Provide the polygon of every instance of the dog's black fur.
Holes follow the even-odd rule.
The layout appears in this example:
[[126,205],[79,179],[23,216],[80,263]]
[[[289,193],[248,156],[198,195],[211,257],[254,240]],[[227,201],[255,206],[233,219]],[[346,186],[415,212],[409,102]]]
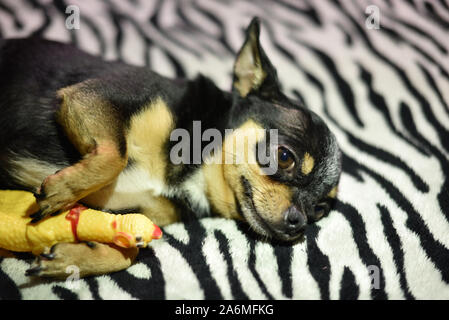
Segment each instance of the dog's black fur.
[[[228,217],[246,219],[256,232],[285,240],[295,240],[308,222],[314,221],[328,212],[341,172],[340,153],[335,138],[326,125],[315,113],[283,94],[274,68],[259,43],[259,22],[255,18],[248,28],[246,41],[238,55],[234,67],[233,92],[223,92],[210,80],[202,76],[192,80],[172,80],[157,74],[146,68],[132,66],[119,62],[108,62],[83,52],[70,45],[35,38],[0,40],[0,184],[0,188],[26,189],[35,193],[42,210],[36,217],[35,221],[64,208],[73,201],[84,201],[85,193],[70,190],[79,188],[68,174],[58,175],[57,179],[68,179],[63,186],[70,186],[66,200],[53,203],[48,191],[57,174],[51,174],[50,178],[37,185],[30,175],[40,176],[38,171],[49,164],[48,170],[65,168],[76,164],[95,152],[101,141],[95,134],[87,136],[86,141],[93,141],[85,150],[84,137],[69,132],[80,120],[66,123],[62,116],[61,106],[66,104],[68,110],[74,110],[79,99],[95,99],[106,106],[99,112],[92,111],[96,121],[111,129],[107,139],[117,150],[116,162],[117,172],[130,170],[145,165],[130,152],[128,139],[132,120],[140,118],[155,101],[161,101],[167,109],[174,128],[183,128],[192,133],[192,122],[199,119],[203,131],[209,128],[217,128],[223,135],[226,128],[237,129],[251,122],[264,129],[279,129],[279,145],[289,150],[282,155],[294,163],[292,168],[278,170],[275,175],[258,178],[247,167],[243,172],[235,165],[227,172],[225,187],[233,196],[226,198],[205,193],[211,203],[209,211]],[[163,182],[164,187],[179,191],[166,192],[165,197],[199,212],[205,210],[194,203],[192,193],[177,187],[190,180],[205,164],[173,164],[167,158],[173,144],[167,136],[161,147],[164,152],[151,155],[165,163]],[[270,210],[269,200],[285,196],[286,201],[277,204],[283,212],[269,213],[256,212]],[[18,169],[31,162],[34,169],[28,176],[21,175]],[[93,187],[87,194],[95,194],[100,187]],[[114,180],[104,178],[104,186]],[[137,202],[134,207],[146,210]],[[108,208],[104,209],[125,210],[130,208]],[[225,207],[237,212],[225,212]],[[95,102],[88,111],[94,110]],[[210,171],[205,171],[206,179]]]

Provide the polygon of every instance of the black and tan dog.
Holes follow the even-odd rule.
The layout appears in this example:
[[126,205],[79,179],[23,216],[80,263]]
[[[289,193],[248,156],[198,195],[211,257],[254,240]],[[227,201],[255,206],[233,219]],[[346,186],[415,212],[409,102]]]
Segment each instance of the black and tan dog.
[[[235,61],[232,93],[220,91],[208,78],[200,76],[193,80],[170,80],[142,67],[137,67],[118,62],[106,62],[68,45],[34,38],[0,40],[0,188],[26,189],[34,192],[41,210],[34,217],[33,223],[81,202],[89,206],[117,211],[138,210],[162,226],[179,220],[179,212],[187,208],[199,217],[215,213],[224,217],[246,220],[252,229],[263,236],[292,242],[302,234],[307,223],[315,221],[328,212],[331,199],[335,196],[341,169],[340,152],[333,134],[316,114],[281,93],[276,72],[259,43],[259,22],[255,18],[247,29],[247,37]],[[217,158],[233,151],[227,146],[239,131],[246,129],[278,129],[278,144],[274,153],[278,170],[272,175],[265,175],[258,163],[221,164],[217,163],[174,164],[170,159],[170,150],[174,143],[169,138],[174,129],[193,130],[193,121],[201,121],[202,130],[214,128],[224,133],[225,129],[234,129],[234,135],[223,135],[223,145]],[[37,260],[30,273],[45,276],[65,275],[65,266],[75,264],[81,269],[81,275],[96,274],[114,271],[128,267],[137,252],[100,244],[57,244]],[[256,153],[257,146],[250,146],[249,153]]]

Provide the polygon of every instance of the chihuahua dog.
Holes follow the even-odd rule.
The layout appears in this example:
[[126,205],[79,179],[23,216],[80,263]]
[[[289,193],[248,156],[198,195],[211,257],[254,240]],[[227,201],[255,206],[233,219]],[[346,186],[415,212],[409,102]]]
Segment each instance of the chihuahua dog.
[[[118,212],[138,211],[146,214],[154,223],[163,226],[180,220],[180,212],[188,210],[198,217],[212,214],[246,221],[253,230],[264,237],[290,241],[298,239],[308,224],[326,215],[336,194],[341,168],[341,154],[334,136],[319,116],[282,93],[275,69],[259,43],[260,21],[254,17],[246,32],[246,39],[236,58],[233,71],[232,92],[224,92],[202,75],[193,80],[170,80],[144,67],[131,66],[120,62],[108,62],[83,52],[73,46],[36,38],[0,40],[0,188],[29,190],[34,193],[40,209],[33,217],[32,223],[70,208],[79,202],[91,207]],[[28,274],[43,276],[66,276],[67,265],[78,265],[81,276],[111,272],[129,267],[136,255],[138,249],[124,249],[100,243],[59,243],[37,258]],[[177,162],[170,160],[175,143],[171,133],[178,128],[194,135],[194,125],[198,120],[203,130],[215,129],[222,134],[221,148],[211,153],[213,159],[220,160],[237,153],[232,145],[245,130],[256,129],[266,133],[255,137],[256,144],[246,143],[245,157],[254,157],[262,141],[271,141],[268,156],[275,159],[276,169],[273,174],[264,174],[265,167],[259,161],[234,163],[222,161]],[[275,146],[268,132],[275,128],[277,133]],[[233,134],[224,134],[231,128]]]

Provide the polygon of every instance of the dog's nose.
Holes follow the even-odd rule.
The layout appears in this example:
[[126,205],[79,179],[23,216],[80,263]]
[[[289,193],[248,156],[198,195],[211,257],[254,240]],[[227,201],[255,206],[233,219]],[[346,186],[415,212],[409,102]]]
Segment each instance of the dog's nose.
[[296,206],[291,206],[284,212],[284,216],[285,232],[290,235],[296,235],[301,232],[303,232],[307,224],[307,220],[306,216],[301,213]]

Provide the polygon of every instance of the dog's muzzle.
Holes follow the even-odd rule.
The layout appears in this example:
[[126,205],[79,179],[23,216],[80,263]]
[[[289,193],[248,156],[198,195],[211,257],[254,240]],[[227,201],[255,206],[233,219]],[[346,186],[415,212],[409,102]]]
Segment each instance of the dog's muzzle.
[[303,233],[305,230],[307,223],[307,219],[306,215],[302,214],[297,207],[293,205],[288,208],[284,213],[284,217],[283,230],[286,235],[293,237]]

